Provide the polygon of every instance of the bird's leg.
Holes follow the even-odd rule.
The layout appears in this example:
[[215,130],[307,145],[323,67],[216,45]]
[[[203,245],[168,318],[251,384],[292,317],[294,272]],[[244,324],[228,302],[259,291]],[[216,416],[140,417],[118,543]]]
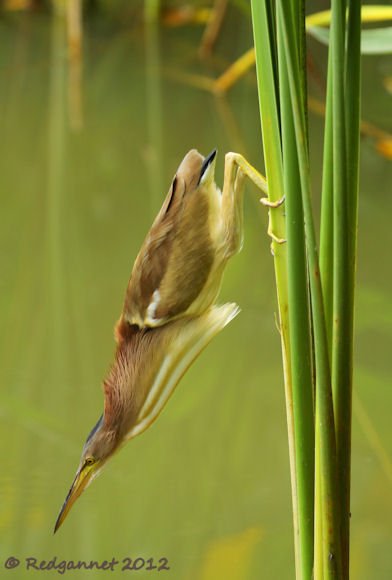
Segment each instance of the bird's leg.
[[[224,214],[228,229],[232,233],[233,239],[230,245],[234,250],[232,253],[236,253],[241,248],[242,232],[242,200],[243,176],[246,175],[259,189],[266,196],[268,195],[268,187],[265,178],[239,154],[233,152],[226,154],[225,161],[224,186],[223,187],[222,199]],[[263,205],[273,209],[279,207],[284,201],[284,195],[282,198],[272,203],[267,197],[262,197],[260,201]],[[270,221],[269,219],[268,234],[275,242],[280,244],[285,242],[286,240],[276,236],[272,230]]]
[[243,196],[244,174],[242,170],[235,162],[234,157],[237,154],[228,153],[225,158],[224,179],[222,195],[222,211],[226,235],[225,250],[227,257],[234,255],[240,251],[243,243]]

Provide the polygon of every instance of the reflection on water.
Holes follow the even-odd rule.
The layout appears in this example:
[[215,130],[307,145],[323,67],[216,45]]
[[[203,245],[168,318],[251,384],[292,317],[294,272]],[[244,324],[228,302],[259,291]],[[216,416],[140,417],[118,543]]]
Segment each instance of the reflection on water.
[[[121,452],[78,503],[58,535],[51,536],[55,517],[73,476],[84,439],[102,410],[101,380],[112,358],[112,327],[119,314],[133,258],[167,190],[172,174],[186,151],[195,146],[205,153],[218,146],[218,175],[222,174],[224,151],[233,150],[244,152],[255,165],[261,166],[256,91],[252,77],[244,80],[223,102],[171,79],[170,70],[199,68],[194,58],[198,30],[149,30],[110,35],[98,20],[86,28],[83,81],[83,126],[70,120],[64,23],[60,20],[21,15],[2,23],[1,80],[1,278],[0,311],[1,441],[0,504],[1,556],[95,560],[130,557],[168,557],[172,569],[166,576],[178,580],[293,578],[293,558],[289,474],[279,342],[274,320],[275,298],[265,212],[258,206],[257,193],[249,187],[245,208],[246,240],[244,251],[228,267],[221,299],[238,301],[243,313],[212,343],[186,375],[158,422]],[[390,578],[391,501],[390,356],[392,325],[390,260],[379,266],[380,248],[391,248],[387,164],[365,141],[363,145],[363,186],[361,192],[356,384],[359,404],[354,413],[352,578]],[[222,54],[245,50],[250,44],[250,27],[243,25],[234,46],[230,35],[222,39]],[[364,76],[370,86],[382,86],[375,67],[365,62]],[[312,140],[320,142],[321,120],[312,117]],[[378,122],[386,115],[382,95]],[[320,158],[314,158],[315,176],[320,168]],[[28,577],[21,567],[17,578]]]

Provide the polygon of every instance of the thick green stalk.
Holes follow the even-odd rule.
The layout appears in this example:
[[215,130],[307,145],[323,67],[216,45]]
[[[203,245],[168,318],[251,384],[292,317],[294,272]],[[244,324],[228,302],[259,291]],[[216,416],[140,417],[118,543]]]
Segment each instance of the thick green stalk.
[[322,483],[320,457],[320,421],[316,412],[315,423],[315,509],[314,532],[314,567],[313,576],[314,580],[323,580],[324,576],[323,569],[323,520],[322,516],[323,512],[322,503]]
[[332,345],[333,305],[333,223],[334,216],[333,207],[333,110],[332,106],[333,92],[332,63],[331,53],[330,51],[328,62],[327,93],[324,132],[323,161],[322,188],[320,226],[320,270],[323,293],[324,305],[329,351],[331,357]]
[[[271,42],[269,24],[271,19],[266,4],[267,0],[260,1],[252,0],[252,17],[256,58],[256,66],[263,144],[267,178],[269,185],[269,195],[270,201],[277,201],[283,194],[283,174],[278,103],[275,87],[276,72],[273,68],[273,52]],[[281,226],[281,232],[274,230],[276,235],[280,236],[284,231],[283,209],[282,212],[271,212],[271,226]],[[281,223],[273,223],[279,217],[283,218]]]
[[348,571],[348,551],[349,507],[345,499],[346,493],[344,489],[347,482],[347,475],[342,473],[342,468],[351,469],[344,461],[342,466],[339,460],[342,453],[342,446],[350,449],[351,419],[352,337],[352,301],[351,297],[353,290],[350,272],[349,243],[347,159],[346,136],[345,78],[345,27],[346,3],[339,0],[332,0],[331,40],[333,85],[333,163],[334,211],[334,245],[333,324],[332,347],[332,380],[334,403],[338,470],[339,511],[342,547],[342,567]]
[[[276,49],[272,35],[273,17],[270,0],[252,0],[252,18],[256,59],[256,67],[265,164],[270,200],[275,201],[282,197],[284,193],[279,113],[278,107],[276,73],[274,66],[274,56]],[[297,492],[295,461],[295,442],[293,412],[291,357],[289,335],[288,300],[287,289],[287,253],[286,244],[281,245],[274,243],[274,262],[279,311],[283,361],[290,464],[292,495],[296,571],[298,579],[299,551],[299,538]],[[271,227],[277,237],[285,238],[284,210],[282,206],[270,211]]]
[[327,337],[316,240],[311,202],[309,160],[307,145],[306,121],[301,105],[300,79],[298,73],[299,66],[295,48],[295,40],[289,5],[284,0],[279,0],[282,17],[282,28],[293,114],[298,155],[300,177],[305,226],[305,235],[308,258],[314,340],[316,383],[316,405],[320,429],[320,468],[322,480],[323,536],[324,575],[326,580],[341,578],[340,545],[338,511],[336,492],[336,451],[334,421],[332,401],[331,382]]
[[351,248],[350,256],[353,271],[355,270],[357,237],[357,220],[359,172],[360,117],[361,91],[361,55],[360,51],[361,31],[361,2],[357,0],[348,0],[347,41],[345,77],[346,134],[347,156],[348,206],[348,214]]
[[278,97],[279,93],[278,65],[278,55],[276,22],[275,5],[275,0],[265,0],[266,4],[266,11],[268,20],[269,40],[269,48],[271,52],[271,57],[272,67],[274,74],[274,86],[277,110],[278,118],[280,124],[280,118],[279,101]]
[[[330,51],[328,62],[327,94],[324,133],[322,189],[320,225],[320,272],[323,295],[329,356],[331,361],[333,314],[333,146],[332,101],[333,93],[332,60]],[[322,497],[322,480],[320,470],[320,450],[321,442],[320,419],[316,408],[316,424],[315,447],[316,460],[315,493],[315,555],[314,580],[323,580],[323,554]]]
[[348,345],[346,339],[348,319],[347,314],[347,300],[349,293],[348,262],[348,213],[346,151],[345,102],[344,90],[345,40],[344,28],[345,12],[345,3],[340,0],[332,0],[331,42],[330,47],[332,59],[333,95],[332,103],[333,115],[333,169],[334,215],[333,258],[334,263],[332,358],[332,379],[334,398],[335,417],[337,436],[337,448],[339,447],[340,431],[340,401],[342,392],[347,390],[349,383],[347,349]]
[[344,330],[345,351],[341,358],[341,365],[345,364],[345,376],[346,384],[341,383],[335,394],[337,441],[337,457],[339,480],[341,511],[342,565],[344,578],[349,578],[350,509],[351,451],[352,382],[353,362],[354,302],[356,255],[358,191],[359,165],[360,87],[360,37],[361,25],[360,4],[358,0],[348,0],[347,41],[344,82],[345,86],[346,149],[347,163],[347,194],[346,201],[348,248],[346,281],[347,295],[345,300],[346,316],[346,326]]
[[[279,74],[281,119],[286,215],[286,227],[288,270],[288,287],[291,357],[296,457],[296,470],[298,501],[299,539],[300,562],[299,567],[299,577],[304,580],[311,580],[313,568],[314,528],[314,426],[311,345],[307,267],[306,260],[301,191],[297,152],[295,146],[295,136],[287,74],[287,68],[284,50],[279,50]],[[278,9],[278,47],[282,47],[281,16]]]
[[308,128],[308,110],[307,103],[308,99],[307,86],[307,58],[306,35],[305,19],[306,15],[305,0],[291,0],[294,21],[296,22],[295,29],[297,31],[296,42],[298,47],[299,63],[300,64],[299,71],[301,81],[300,81],[302,100],[302,105],[306,121],[306,128]]

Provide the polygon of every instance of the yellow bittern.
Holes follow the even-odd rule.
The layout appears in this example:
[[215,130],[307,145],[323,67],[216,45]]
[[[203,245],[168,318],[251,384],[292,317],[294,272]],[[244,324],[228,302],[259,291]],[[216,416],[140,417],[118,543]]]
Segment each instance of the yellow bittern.
[[[77,473],[55,524],[55,532],[59,528],[76,500],[88,485],[100,472],[110,457],[125,443],[148,428],[158,416],[183,374],[211,339],[235,317],[239,310],[236,304],[215,305],[227,260],[242,248],[242,194],[245,174],[266,194],[266,183],[263,177],[238,154],[228,153],[225,159],[224,187],[221,193],[214,180],[216,150],[205,158],[193,149],[186,155],[177,170],[166,198],[137,256],[127,288],[123,311],[114,330],[117,344],[114,362],[103,384],[104,396],[104,412],[86,440]],[[271,203],[263,201],[274,208],[278,203]]]

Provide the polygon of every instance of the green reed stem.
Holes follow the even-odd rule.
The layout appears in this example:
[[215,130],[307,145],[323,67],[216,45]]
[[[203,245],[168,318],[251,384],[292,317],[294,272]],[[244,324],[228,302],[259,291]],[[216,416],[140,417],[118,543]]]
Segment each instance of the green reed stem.
[[[304,230],[301,226],[304,222],[297,151],[295,145],[295,132],[293,120],[285,51],[279,49],[279,79],[284,178],[284,185],[286,196],[286,227],[288,270],[288,287],[292,380],[296,457],[296,472],[298,496],[299,546],[300,559],[298,577],[304,580],[311,580],[313,567],[314,533],[314,427],[311,337],[307,269]],[[282,30],[282,17],[278,6],[277,20],[278,24],[278,47],[283,47]],[[299,51],[300,57],[305,54]],[[302,87],[307,85],[301,82]]]
[[[276,55],[276,41],[275,20],[271,0],[252,0],[252,18],[256,58],[256,66],[259,102],[266,173],[270,200],[275,201],[282,197],[284,193],[284,185],[280,131],[280,112],[278,106],[278,75]],[[288,298],[287,281],[287,244],[274,244],[274,262],[278,301],[283,360],[290,463],[294,532],[294,541],[297,578],[299,573],[299,534],[295,445],[292,385],[291,352],[289,333]],[[270,211],[271,227],[277,237],[285,238],[284,207],[282,206]]]
[[346,182],[347,192],[345,201],[347,230],[347,250],[348,254],[345,263],[348,269],[344,271],[345,283],[341,285],[348,291],[344,301],[346,315],[344,328],[342,331],[345,347],[339,359],[339,366],[336,370],[336,375],[339,379],[335,386],[335,408],[337,443],[337,456],[340,496],[342,555],[343,576],[349,578],[350,509],[351,453],[352,391],[353,369],[354,298],[357,237],[357,222],[359,163],[360,107],[360,46],[361,24],[360,3],[356,0],[348,0],[347,41],[344,76],[346,135]]
[[298,156],[302,198],[305,224],[305,236],[308,259],[310,291],[311,296],[316,382],[316,409],[320,430],[320,466],[322,499],[321,503],[322,513],[324,575],[327,580],[341,577],[339,525],[336,486],[337,479],[336,466],[336,451],[330,368],[326,327],[316,239],[311,202],[309,156],[307,147],[306,114],[302,106],[299,69],[299,61],[297,55],[293,20],[290,5],[283,1],[279,0],[282,17],[282,35],[286,59]]
[[323,293],[325,314],[329,351],[331,358],[332,344],[333,302],[333,223],[334,218],[333,205],[333,126],[332,122],[333,116],[332,104],[333,92],[332,65],[332,59],[330,53],[328,63],[328,67],[327,88],[323,154],[322,188],[320,226],[320,270]]
[[[332,0],[332,10],[324,145],[320,242],[320,267],[312,212],[307,124],[306,53],[303,0],[252,1],[252,8],[260,109],[269,194],[273,201],[285,193],[287,251],[276,244],[275,266],[282,330],[294,516],[296,568],[297,579],[327,580],[349,578],[349,529],[353,320],[358,192],[360,52],[360,3],[356,0]],[[271,220],[274,233],[282,238],[281,214],[272,210]],[[349,8],[346,28],[346,3]],[[315,391],[315,406],[313,402],[313,387]],[[281,263],[287,255],[287,264]]]
[[[320,272],[323,295],[329,357],[331,361],[332,343],[333,309],[333,227],[334,223],[333,200],[333,136],[332,113],[333,82],[332,75],[332,60],[330,52],[328,62],[327,94],[326,101],[326,110],[324,132],[321,212],[320,227]],[[323,536],[322,513],[322,481],[320,469],[320,449],[321,443],[320,418],[316,409],[316,430],[315,443],[316,465],[315,488],[315,552],[314,575],[315,580],[323,580]]]

